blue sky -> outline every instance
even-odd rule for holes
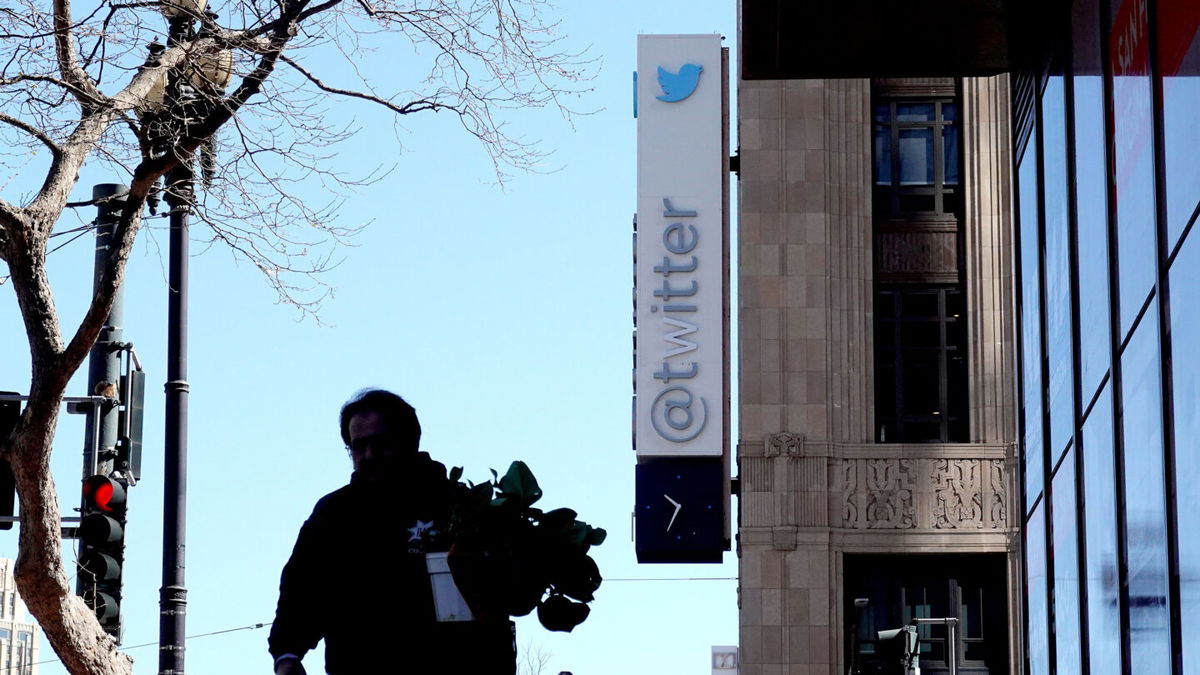
[[[405,119],[401,152],[389,121],[368,109],[340,103],[334,112],[358,119],[365,131],[339,149],[338,166],[397,164],[389,176],[344,203],[340,223],[373,222],[342,254],[345,262],[325,277],[337,293],[323,307],[323,327],[280,305],[254,268],[217,246],[192,259],[190,379],[191,385],[187,571],[189,636],[272,621],[279,573],[301,524],[318,497],[344,484],[351,469],[337,434],[336,411],[349,394],[366,385],[392,388],[416,405],[424,428],[423,448],[448,465],[464,465],[467,478],[483,479],[515,458],[526,460],[543,485],[546,506],[571,506],[582,518],[609,531],[609,540],[593,552],[606,578],[587,621],[572,634],[549,633],[531,617],[518,622],[519,643],[542,649],[552,657],[545,673],[606,674],[708,673],[710,647],[737,641],[736,582],[631,579],[736,577],[736,558],[710,566],[636,565],[631,540],[634,456],[630,449],[631,217],[635,207],[635,124],[630,108],[637,33],[722,33],[735,56],[735,2],[565,3],[558,11],[567,40],[603,60],[582,107],[599,111],[568,124],[547,111],[511,116],[515,125],[554,151],[555,173],[516,176],[504,191],[495,187],[488,159],[449,117],[427,115]],[[165,220],[140,234],[128,271],[125,330],[149,372],[144,478],[131,492],[125,587],[126,646],[157,641],[162,507],[162,383],[165,379]],[[265,628],[229,632],[188,640],[189,672],[269,673]],[[78,320],[91,286],[91,243],[86,237],[50,255],[52,280],[66,331]],[[0,287],[0,389],[28,389],[28,354],[11,286]],[[76,506],[83,434],[79,419],[63,416],[53,464],[64,510]],[[138,675],[157,673],[157,652],[153,646],[133,649]],[[114,177],[87,168],[73,199],[87,199],[91,185]],[[0,189],[7,198],[32,177],[3,175]],[[16,531],[0,534],[0,555],[15,556]],[[62,229],[93,218],[91,209],[63,216]],[[306,660],[311,672],[323,672],[319,653]],[[47,675],[65,672],[54,662],[41,666]],[[78,377],[69,393],[83,394],[84,377]],[[54,658],[43,642],[43,661]]]

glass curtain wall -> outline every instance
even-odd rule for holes
[[[1200,675],[1200,536],[1200,417],[1200,235],[1192,234],[1200,208],[1200,7],[1196,0],[1074,0],[1036,74],[1031,119],[1015,122],[1033,130],[1017,158],[1020,355],[1024,506],[1026,671],[1053,675],[1074,673]],[[1059,20],[1047,4],[1046,25]]]

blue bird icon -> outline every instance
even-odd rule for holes
[[[697,87],[700,75],[703,69],[701,65],[691,64],[683,64],[677,73],[672,73],[661,66],[657,68],[658,82],[664,95],[655,97],[660,101],[669,102],[679,102],[689,97]]]

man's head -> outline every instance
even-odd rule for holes
[[[342,407],[340,418],[341,436],[350,454],[355,471],[369,477],[377,477],[393,473],[403,462],[418,453],[421,430],[415,409],[399,396],[386,390],[373,389],[359,392]]]

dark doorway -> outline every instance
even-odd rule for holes
[[[854,650],[858,652],[857,666],[861,675],[901,675],[900,661],[882,658],[886,648],[875,639],[877,631],[901,627],[915,618],[957,617],[959,621],[958,672],[962,675],[1009,675],[1008,648],[1006,558],[1003,554],[912,555],[848,555],[844,556],[844,601],[846,660],[848,671],[855,667]],[[921,675],[942,675],[949,672],[946,646],[947,628],[940,625],[923,625],[919,627]],[[855,606],[855,598],[868,600],[867,605],[860,609]]]

